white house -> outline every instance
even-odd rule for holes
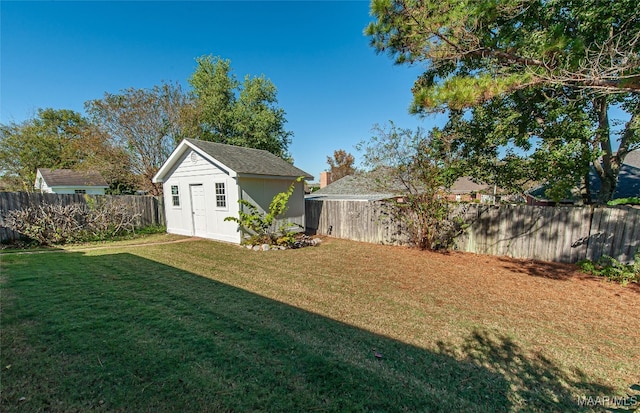
[[[292,182],[301,176],[313,180],[312,176],[267,151],[185,138],[175,149],[153,178],[153,182],[163,184],[164,200],[167,232],[177,234],[201,237],[237,243],[241,243],[241,235],[237,223],[223,220],[228,216],[238,217],[240,199],[246,200],[264,211],[268,211],[269,205],[275,195],[288,189]],[[289,200],[287,213],[283,219],[304,226],[304,182],[296,182],[294,192]]]
[[[108,187],[108,185],[104,178],[97,172],[93,171],[78,171],[67,169],[60,169],[38,168],[34,188],[42,193],[71,194],[82,194],[103,195]]]

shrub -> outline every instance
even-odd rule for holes
[[[115,236],[133,232],[136,220],[140,214],[132,213],[129,208],[124,202],[115,199],[101,200],[97,201],[87,197],[87,204],[78,203],[69,205],[45,204],[34,206],[8,212],[5,217],[5,225],[12,230],[21,233],[40,244],[45,245],[108,239]]]
[[[634,260],[634,264],[624,264],[609,256],[604,255],[595,262],[588,260],[583,260],[577,263],[582,271],[593,275],[606,277],[608,279],[626,285],[630,282],[635,283],[640,283],[640,250],[635,253]]]
[[[436,191],[427,191],[420,193],[405,195],[402,203],[394,202],[395,210],[392,216],[404,225],[408,232],[410,243],[423,250],[447,250],[455,247],[455,238],[463,233],[468,226],[462,216],[466,208],[461,205],[455,205],[448,201],[445,196],[441,195]]]
[[[640,205],[640,197],[629,197],[627,198],[620,198],[612,200],[607,203],[607,205],[611,206],[622,205]]]

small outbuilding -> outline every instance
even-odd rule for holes
[[[79,171],[68,169],[59,169],[39,168],[37,170],[34,188],[41,193],[72,194],[80,194],[103,195],[108,187],[107,183],[100,173],[93,171]]]
[[[164,200],[167,232],[175,234],[200,237],[236,243],[241,243],[242,237],[236,222],[224,220],[228,216],[238,217],[240,205],[238,200],[246,200],[264,211],[268,211],[270,203],[276,194],[286,191],[297,178],[314,179],[311,175],[299,169],[288,162],[267,151],[185,138],[175,149],[153,178],[153,182],[163,184]],[[281,219],[305,227],[304,182],[296,182],[294,191],[289,200],[287,214]]]

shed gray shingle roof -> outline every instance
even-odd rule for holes
[[[314,178],[310,174],[300,169],[285,161],[281,158],[267,151],[263,150],[236,146],[193,139],[186,139],[188,142],[222,163],[237,173],[243,174],[296,177],[303,176],[308,179]]]
[[[40,168],[39,170],[46,184],[50,187],[73,186],[94,186],[107,187],[108,185],[104,178],[98,172],[92,171],[77,171],[69,169],[58,169]]]

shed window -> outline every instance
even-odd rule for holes
[[[86,190],[84,189],[77,189],[73,192],[76,194],[86,194]]]
[[[216,207],[219,208],[226,208],[226,198],[225,183],[215,183],[216,203]]]
[[[172,185],[171,188],[172,201],[172,205],[176,207],[180,206],[180,203],[179,190],[177,185]]]

